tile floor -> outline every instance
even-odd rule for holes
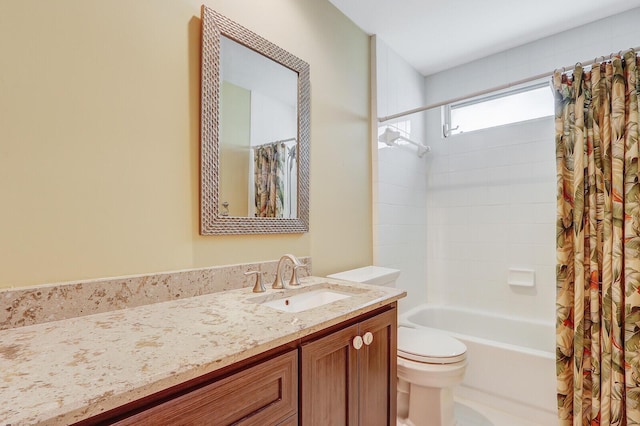
[[[520,418],[485,405],[458,397],[455,398],[455,413],[457,422],[457,426],[554,426],[552,425],[535,423],[524,418]]]
[[[543,424],[531,421],[521,417],[516,416],[482,404],[456,396],[455,401],[455,410],[456,426],[554,426],[549,424]],[[404,419],[397,418],[397,426],[415,426]]]

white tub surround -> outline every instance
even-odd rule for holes
[[[422,304],[403,314],[399,319],[400,326],[435,329],[447,333],[464,343],[467,348],[467,369],[462,384],[455,389],[455,394],[499,409],[505,412],[527,418],[542,424],[554,424],[557,420],[555,394],[556,385],[554,343],[555,339],[554,324],[496,315],[490,313],[448,306]]]
[[[307,276],[300,288],[292,290],[270,290],[259,295],[246,288],[182,299],[0,331],[0,401],[0,424],[70,424],[241,361],[394,302],[406,295],[404,291],[360,284]],[[350,297],[313,309],[296,313],[283,312],[256,303],[256,297],[267,300],[318,288],[335,289],[348,292]]]

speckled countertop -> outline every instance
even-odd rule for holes
[[[44,424],[70,424],[256,355],[395,301],[407,295],[401,290],[308,276],[300,288],[285,291],[290,295],[325,287],[348,293],[351,297],[299,313],[286,313],[255,303],[265,298],[274,299],[284,297],[284,292],[270,289],[261,294],[252,293],[250,288],[226,291],[200,296],[10,329],[0,332],[0,425]]]

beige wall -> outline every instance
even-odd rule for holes
[[[201,0],[57,0],[53,3],[31,0],[3,0],[0,9],[0,287],[21,286],[51,282],[171,270],[278,258],[284,252],[313,256],[315,274],[320,275],[371,262],[371,193],[370,186],[368,38],[325,0],[210,0],[205,3],[310,63],[312,90],[311,180],[311,233],[298,235],[207,237],[199,236],[199,69]]]
[[[251,139],[250,131],[251,125],[251,91],[239,86],[234,85],[226,81],[222,81],[220,86],[219,131],[219,156],[220,166],[218,171],[219,187],[219,196],[222,203],[229,202],[227,211],[230,216],[238,216],[245,217],[249,216],[249,171]],[[253,179],[250,184],[255,184]]]

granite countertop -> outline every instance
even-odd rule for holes
[[[0,425],[40,424],[55,425],[70,424],[251,357],[393,302],[407,295],[403,290],[308,276],[300,288],[285,291],[268,289],[266,293],[256,294],[245,288],[132,308],[61,320],[0,331]],[[275,299],[323,287],[349,293],[351,297],[299,313],[283,312],[255,302],[266,299]]]

